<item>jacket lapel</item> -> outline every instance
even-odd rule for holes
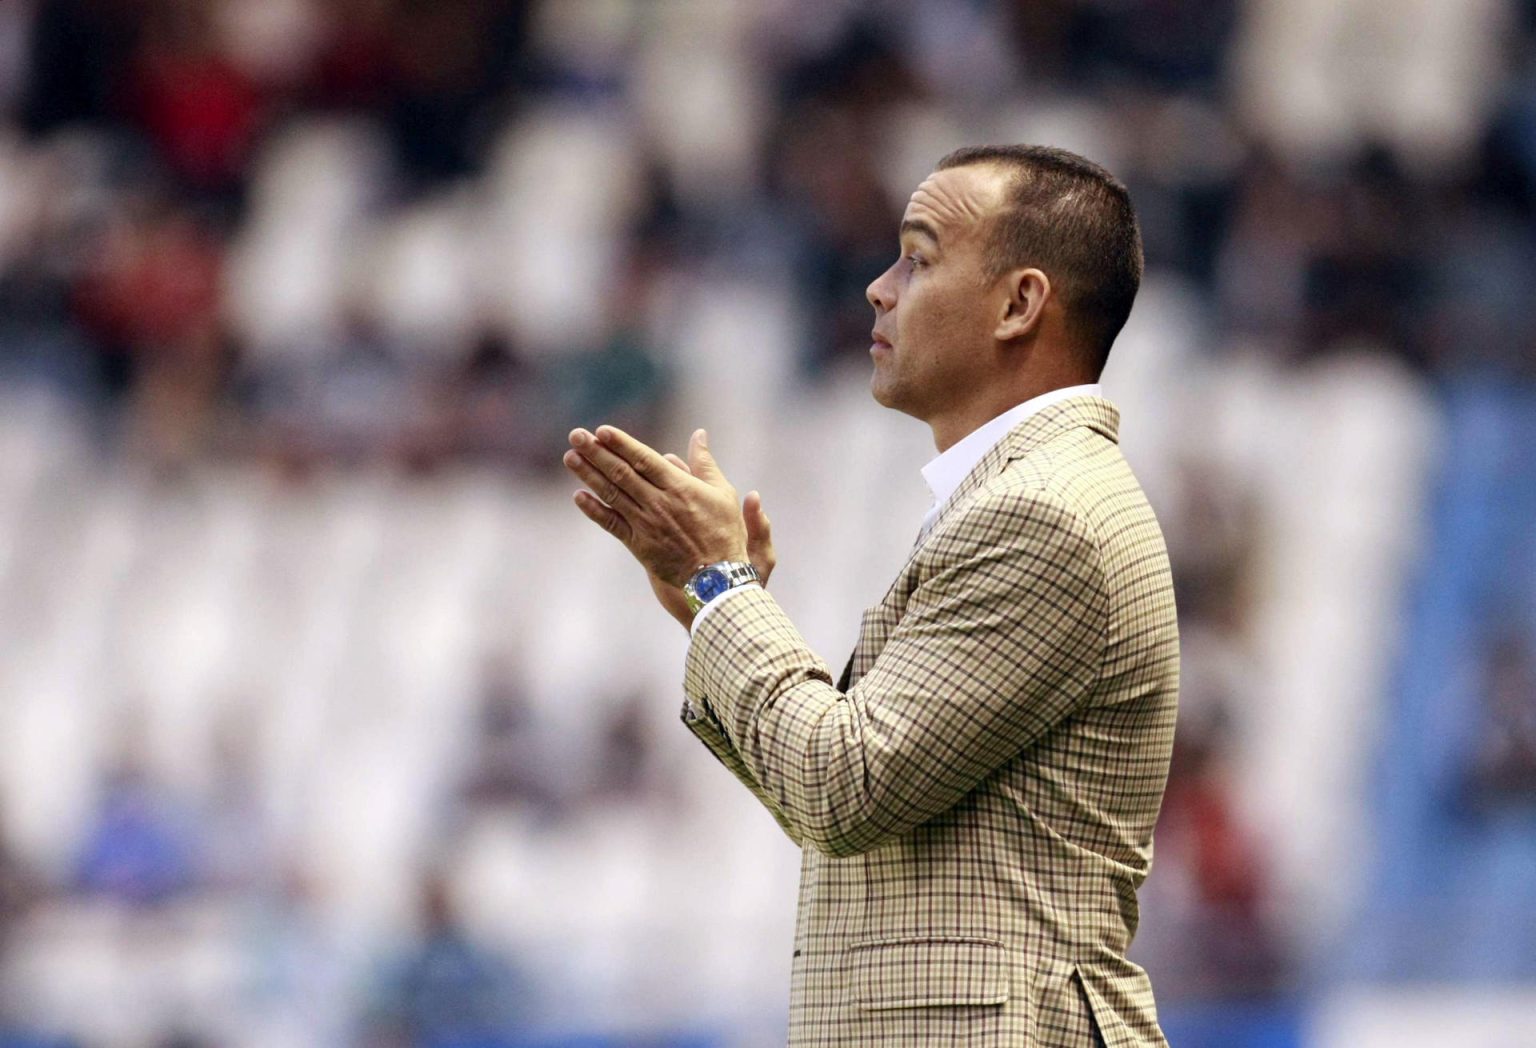
[[[1115,405],[1101,397],[1079,395],[1052,405],[1022,421],[986,453],[941,507],[935,521],[922,542],[915,544],[892,589],[909,577],[912,564],[927,539],[972,498],[983,485],[1011,462],[1063,431],[1083,426],[1093,429],[1114,442],[1118,441],[1119,412]]]
[[[863,613],[859,638],[836,687],[844,692],[872,666],[904,611],[906,602],[917,582],[916,560],[923,546],[1007,464],[1065,430],[1086,426],[1114,442],[1118,442],[1119,411],[1114,404],[1104,398],[1084,395],[1069,398],[1027,417],[986,453],[943,504],[927,534],[915,544],[880,603]]]

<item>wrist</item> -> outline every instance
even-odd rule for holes
[[[713,615],[718,614],[723,607],[730,604],[734,601],[740,601],[744,592],[750,589],[761,588],[760,582],[733,588],[705,604],[693,615],[687,626],[690,637],[697,635],[704,621]]]
[[[757,571],[746,557],[736,560],[723,560],[701,566],[684,584],[683,592],[689,608],[695,617],[701,609],[731,590],[745,586],[759,584],[760,580]]]

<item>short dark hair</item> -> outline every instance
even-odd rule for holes
[[[1026,145],[964,147],[941,158],[938,170],[981,164],[993,164],[1013,173],[1007,204],[991,234],[987,261],[994,276],[1025,265],[1039,268],[1054,280],[1094,374],[1101,373],[1114,341],[1129,316],[1143,273],[1143,251],[1137,220],[1125,185],[1101,166],[1062,148]]]

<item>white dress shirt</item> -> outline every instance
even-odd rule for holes
[[[977,428],[922,467],[922,475],[932,495],[933,503],[924,518],[918,541],[925,537],[945,504],[966,477],[992,448],[1025,419],[1058,402],[1076,396],[1102,396],[1102,386],[1096,383],[1065,387],[1047,392],[1017,405]]]
[[[1074,396],[1102,396],[1102,385],[1095,383],[1058,388],[1022,402],[982,425],[927,463],[920,471],[932,495],[933,503],[924,518],[917,542],[924,539],[947,501],[970,472],[992,448],[1025,419],[1058,402]],[[741,586],[727,591],[703,606],[695,615],[690,626],[690,635],[694,633],[706,615],[747,586]]]

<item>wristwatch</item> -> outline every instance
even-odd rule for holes
[[[743,562],[723,561],[701,567],[684,585],[683,589],[690,611],[696,614],[703,606],[727,591],[741,586],[760,582],[760,577],[752,564]]]

